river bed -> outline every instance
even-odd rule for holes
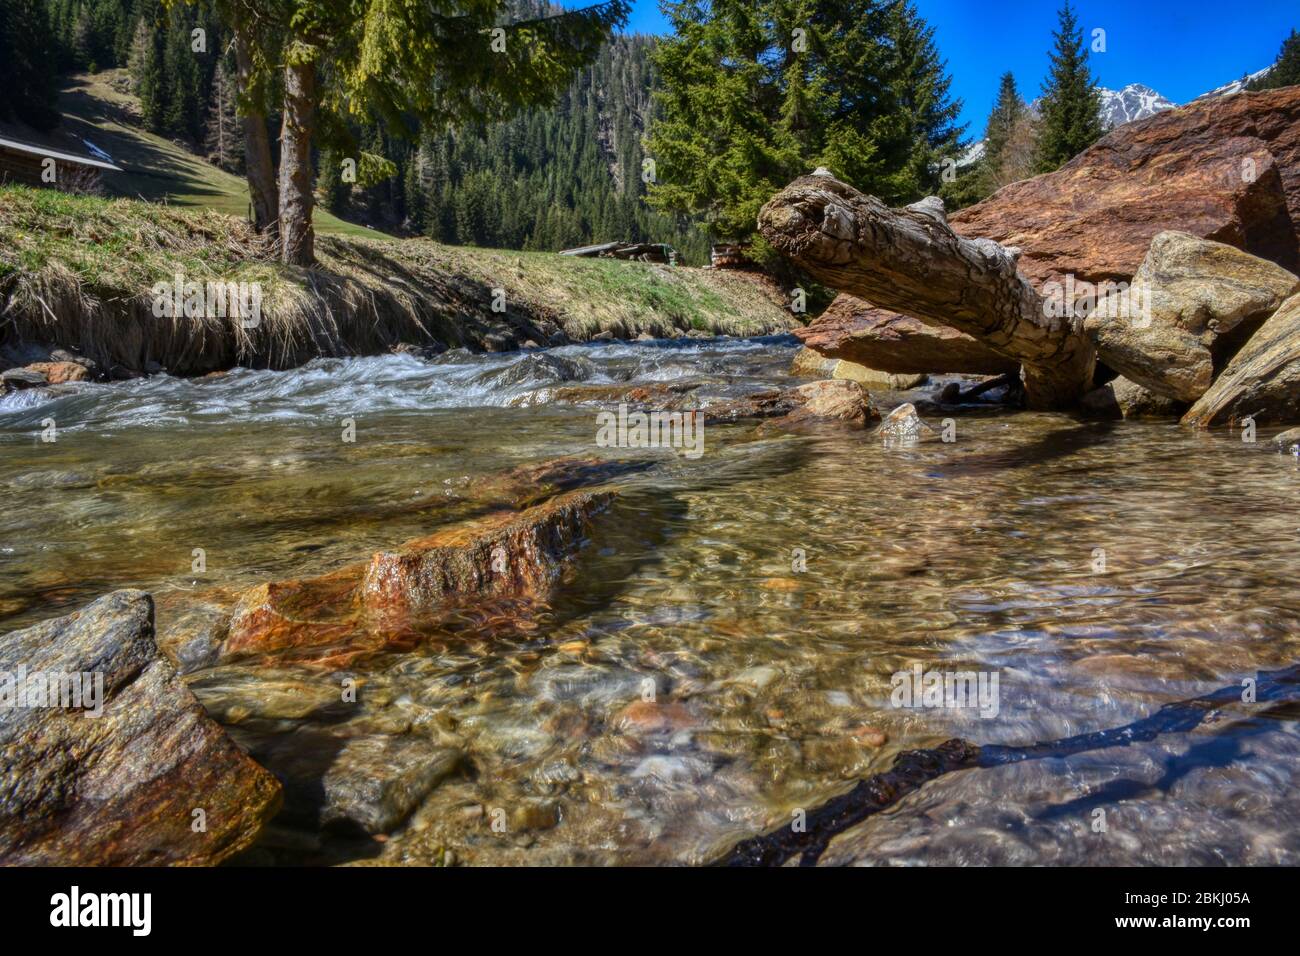
[[[517,465],[569,456],[640,460],[581,555],[573,582],[543,611],[489,636],[435,635],[417,647],[367,660],[345,674],[296,665],[200,667],[185,675],[200,700],[255,757],[277,766],[306,766],[421,792],[406,820],[378,837],[315,826],[290,813],[244,863],[707,864],[741,839],[784,824],[892,763],[898,753],[960,736],[979,744],[1022,745],[1125,724],[1170,703],[1300,661],[1300,461],[1233,432],[1198,433],[1167,422],[1086,422],[1070,416],[997,410],[955,416],[956,440],[888,447],[869,433],[832,429],[792,434],[740,424],[707,427],[703,455],[597,447],[597,407],[553,402],[558,386],[670,384],[722,399],[790,383],[791,338],[570,346],[539,353],[322,360],[290,372],[238,370],[217,378],[68,386],[0,398],[0,631],[68,612],[117,587],[153,592],[161,635],[192,609],[264,581],[320,574],[472,514],[475,483]],[[1125,748],[949,775],[836,838],[822,862],[869,864],[1300,864],[1300,710],[1245,704],[1214,715],[1195,731]],[[997,674],[996,714],[968,707],[895,707],[896,675],[919,672]],[[936,382],[912,393],[879,393],[881,406],[932,396]],[[340,708],[337,687],[348,677],[362,684],[358,702]],[[360,755],[336,761],[346,742],[361,740]]]

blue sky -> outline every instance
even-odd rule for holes
[[[1133,81],[1147,85],[1178,103],[1272,63],[1289,29],[1300,28],[1300,0],[1077,0],[1074,4],[1087,37],[1095,27],[1106,30],[1106,53],[1091,56],[1093,71],[1102,86],[1117,89]],[[1059,0],[915,0],[921,13],[936,29],[936,40],[953,76],[953,92],[964,101],[963,121],[971,123],[969,134],[980,137],[1002,72],[1010,68],[1027,100],[1036,96],[1045,74]],[[671,32],[656,0],[636,0],[627,30],[650,33]]]

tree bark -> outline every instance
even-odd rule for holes
[[[249,41],[244,27],[237,27],[233,30],[239,91],[245,95],[246,110],[241,110],[241,123],[245,144],[245,163],[254,225],[259,233],[274,235],[278,227],[278,202],[276,193],[275,176],[265,114],[253,95],[254,67]]]
[[[1078,318],[1049,316],[1044,301],[1016,268],[1018,253],[987,239],[970,240],[957,236],[947,224],[941,200],[934,196],[908,207],[892,209],[827,174],[799,178],[765,205],[758,218],[760,232],[774,247],[827,286],[868,299],[872,304],[966,333],[1022,365],[1027,404],[1036,409],[1065,408],[1074,405],[1090,385],[1096,356]]]
[[[316,73],[314,61],[292,60],[285,65],[283,117],[281,141],[279,193],[280,229],[282,261],[288,264],[307,266],[314,262],[314,233],[312,223],[313,191],[313,175],[311,159],[311,142],[315,121],[316,95]]]

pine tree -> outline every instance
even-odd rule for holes
[[[962,149],[961,137],[965,127],[956,125],[961,109],[961,100],[950,100],[951,79],[934,41],[934,30],[920,17],[911,1],[894,5],[889,19],[888,36],[894,54],[889,68],[894,107],[901,112],[906,160],[899,174],[893,177],[892,193],[900,198],[919,197],[939,192],[945,169],[953,169]]]
[[[169,108],[168,87],[165,81],[165,33],[160,29],[151,29],[143,18],[141,24],[145,29],[145,48],[139,61],[139,71],[136,77],[136,87],[141,106],[143,121],[147,129],[156,133],[164,132],[165,116]]]
[[[1059,25],[1054,34],[1055,46],[1051,56],[1049,75],[1043,87],[1040,110],[1041,128],[1037,151],[1037,167],[1040,172],[1054,171],[1100,138],[1104,131],[1100,114],[1100,98],[1088,62],[1088,54],[1075,13],[1067,1],[1058,13]]]
[[[343,181],[340,157],[333,149],[324,149],[319,156],[316,186],[318,200],[323,208],[337,215],[347,215],[351,189],[351,184]]]
[[[147,69],[148,61],[153,42],[153,32],[145,16],[139,16],[135,22],[126,62],[132,88],[139,94]]]
[[[44,0],[4,0],[0,7],[0,119],[15,118],[39,129],[50,129],[59,123],[59,115],[55,107],[55,45]]]
[[[242,132],[236,110],[236,90],[230,71],[223,59],[218,61],[214,74],[210,96],[205,138],[208,161],[227,171],[242,172],[243,150]]]
[[[1265,90],[1300,84],[1300,33],[1293,29],[1283,43],[1277,59],[1272,67],[1266,75],[1249,84],[1250,90]]]
[[[281,256],[286,263],[309,266],[314,260],[312,156],[315,150],[326,146],[349,150],[357,146],[348,119],[359,114],[392,124],[394,131],[416,121],[435,127],[458,121],[482,122],[505,119],[528,107],[549,104],[570,81],[574,72],[594,60],[613,28],[626,20],[628,0],[612,0],[551,16],[522,21],[507,19],[508,0],[429,0],[364,4],[361,16],[354,0],[222,0],[221,8],[236,36],[255,44],[254,71],[248,81],[255,86],[267,80],[273,64],[284,64],[278,75],[283,89],[278,184],[278,228]],[[262,163],[249,160],[250,189],[259,190],[265,178]],[[371,169],[394,175],[398,165],[372,156]]]
[[[824,165],[842,179],[889,202],[911,201],[937,188],[944,159],[956,162],[961,131],[953,122],[960,105],[948,100],[949,81],[927,25],[904,0],[811,0],[794,6],[784,0],[715,0],[707,5],[684,0],[666,7],[677,35],[659,42],[653,59],[663,81],[647,146],[657,168],[649,199],[656,208],[672,214],[701,216],[719,238],[744,239],[753,236],[758,209],[791,179]]]
[[[1007,146],[1021,117],[1026,111],[1026,106],[1019,94],[1013,74],[1009,71],[1001,77],[997,99],[988,119],[984,140],[984,159],[990,168],[996,170],[1000,164]]]

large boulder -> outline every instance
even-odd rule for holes
[[[949,221],[956,233],[970,238],[985,237],[1020,249],[1019,271],[1036,283],[1070,274],[1083,281],[1127,280],[1135,274],[1156,234],[1171,229],[1226,243],[1297,272],[1300,260],[1300,86],[1207,100],[1118,127],[1057,171],[1009,185],[982,202],[952,215]]]
[[[972,239],[986,238],[1018,250],[1017,270],[1038,288],[1072,275],[1078,284],[1129,281],[1136,273],[1157,233],[1173,229],[1235,247],[1300,273],[1300,86],[1206,100],[1118,127],[1059,170],[1009,185],[984,201],[952,215],[947,221],[958,235]],[[844,306],[796,333],[813,350],[888,371],[997,373],[997,368],[941,368],[910,332],[912,320],[878,308],[854,323],[842,320]],[[900,349],[911,346],[926,359],[912,364],[901,358],[888,365],[886,345],[897,327]]]
[[[875,307],[854,296],[842,294],[809,326],[793,333],[810,349],[822,356],[846,360],[884,373],[905,374],[997,374],[1018,370],[1018,363],[996,352],[969,336],[950,328],[926,324],[919,320]]]
[[[0,708],[0,864],[71,865],[210,865],[248,847],[280,806],[281,788],[273,776],[251,760],[206,713],[155,646],[152,599],[141,591],[117,591],[78,612],[0,637],[0,674],[15,679],[10,694],[23,689],[25,706]],[[72,675],[84,675],[92,692],[101,679],[102,697],[92,709],[65,706],[76,698],[61,698],[58,706],[31,706],[38,674],[42,683],[56,675],[70,689]]]
[[[1202,239],[1183,232],[1168,231],[1157,234],[1130,288],[1102,298],[1084,325],[1097,345],[1100,359],[1124,376],[1155,393],[1188,403],[1196,400],[1210,387],[1215,367],[1221,367],[1240,344],[1300,286],[1300,278],[1277,265],[1223,243]]]
[[[1205,427],[1250,417],[1260,424],[1279,425],[1300,423],[1300,293],[1293,295],[1255,332],[1183,418],[1184,423]]]

